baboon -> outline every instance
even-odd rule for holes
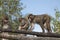
[[[52,32],[51,29],[50,25],[51,17],[50,16],[46,14],[38,15],[29,14],[28,16],[28,20],[31,21],[29,22],[35,24],[36,23],[40,25],[42,29],[43,33],[44,32],[46,31],[44,30],[45,28],[48,32]],[[33,27],[33,26],[32,25],[32,27]]]

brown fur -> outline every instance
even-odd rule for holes
[[[31,24],[32,23],[36,23],[40,25],[43,31],[44,32],[45,32],[44,28],[49,32],[53,32],[51,30],[50,23],[51,17],[50,16],[46,14],[38,15],[29,14],[28,17],[28,18]]]
[[[24,18],[19,18],[20,25],[19,28],[21,30],[27,30],[28,28],[28,24],[29,26],[28,20]]]

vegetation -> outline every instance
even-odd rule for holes
[[[19,26],[18,27],[19,23],[18,18],[22,17],[21,9],[22,10],[23,9],[22,5],[23,5],[21,2],[21,0],[0,0],[0,28],[1,26],[1,20],[5,14],[6,15],[9,17],[9,22],[10,20],[9,24],[10,22],[11,28],[12,30],[16,30]],[[55,9],[55,16],[56,17],[52,18],[52,23],[54,26],[54,30],[53,28],[54,32],[59,33],[60,33],[60,11],[57,9]],[[28,15],[27,13],[26,17]]]
[[[4,15],[7,15],[9,18],[11,27],[13,28],[11,29],[16,29],[18,27],[19,23],[17,18],[22,17],[21,9],[22,10],[23,9],[22,6],[23,5],[20,0],[0,0],[0,21],[1,21],[1,20]],[[1,22],[0,22],[0,23],[1,23]]]
[[[53,22],[54,28],[54,32],[59,33],[60,33],[60,11],[57,9],[55,9],[55,18],[53,18]]]

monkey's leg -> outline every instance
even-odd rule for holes
[[[45,33],[44,26],[42,22],[39,24],[41,26],[43,33]]]
[[[46,21],[46,24],[47,30],[49,33],[52,32],[50,25],[50,21]]]
[[[34,28],[34,23],[31,23],[31,26],[29,30],[32,31]]]

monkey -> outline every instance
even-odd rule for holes
[[[27,19],[23,18],[19,18],[20,26],[19,24],[18,30],[22,30],[27,31],[29,27],[29,23]],[[21,36],[26,36],[26,34],[18,34],[19,38]]]
[[[34,25],[33,23],[30,24],[28,20],[29,19],[23,18],[19,18],[20,26],[19,25],[19,30],[23,30],[22,29],[31,31],[35,28],[33,27],[30,29],[28,28],[31,26],[35,26]]]
[[[9,20],[8,16],[4,15],[2,18],[1,23],[2,21],[1,27],[2,25],[2,29],[8,29],[9,27]],[[3,32],[2,32],[2,35],[10,35],[6,32],[7,33]],[[4,39],[4,38],[1,40],[7,40],[9,39]]]
[[[29,23],[27,19],[23,18],[19,18],[20,25],[18,30],[27,30],[28,28]]]
[[[27,17],[31,24],[35,24],[35,23],[40,25],[42,29],[42,32],[45,33],[45,29],[44,31],[45,28],[48,32],[49,33],[53,32],[51,30],[50,24],[51,18],[50,16],[46,14],[38,15],[29,14],[28,17]],[[33,27],[32,25],[31,28]]]
[[[9,27],[9,20],[8,16],[4,15],[6,16],[3,16],[2,21],[2,25],[3,29],[8,29]]]

